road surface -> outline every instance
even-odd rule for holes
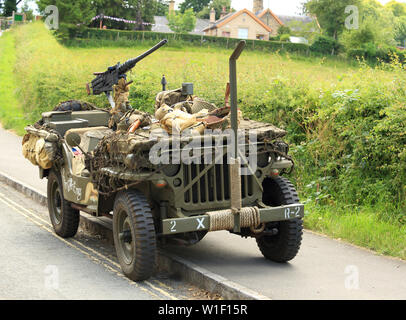
[[[21,300],[44,299],[73,300],[104,299],[113,300],[117,299],[146,300],[177,300],[198,299],[207,297],[204,292],[182,282],[170,278],[164,274],[158,274],[149,280],[141,283],[136,283],[123,276],[117,261],[113,246],[81,232],[71,239],[63,239],[54,234],[45,208],[0,182],[0,268],[2,275],[0,279],[0,300]]]

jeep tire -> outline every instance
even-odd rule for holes
[[[303,226],[302,218],[296,218],[296,219],[284,221],[268,223],[265,230],[273,229],[277,229],[278,233],[275,235],[265,235],[257,238],[257,244],[261,252],[265,258],[275,262],[283,263],[292,260],[297,254],[300,248],[303,231]],[[265,179],[263,183],[264,192],[263,193],[263,203],[269,206],[278,206],[299,203],[299,197],[293,185],[288,179],[282,177],[278,177],[273,179],[269,178]]]
[[[63,194],[62,179],[59,173],[54,170],[51,170],[48,176],[47,191],[47,197],[48,209],[50,217],[51,222],[56,233],[57,234],[62,237],[65,238],[73,237],[77,232],[79,224],[80,216],[79,210],[74,209],[71,207],[71,203],[65,200]]]
[[[154,223],[151,209],[147,200],[141,192],[134,190],[129,190],[118,193],[115,200],[113,212],[113,235],[117,256],[123,272],[127,277],[135,281],[140,281],[148,279],[153,274],[155,266],[156,244],[156,237]]]

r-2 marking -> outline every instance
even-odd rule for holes
[[[288,220],[295,218],[301,217],[300,216],[300,208],[302,207],[288,207],[290,208],[285,208],[284,213],[285,219]]]

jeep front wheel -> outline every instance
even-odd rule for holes
[[[143,194],[134,190],[130,190],[117,194],[114,205],[113,216],[113,235],[117,256],[123,272],[127,277],[135,281],[140,281],[148,279],[153,273],[155,265],[156,241],[156,237],[152,212],[147,200]]]
[[[56,234],[64,238],[72,237],[76,234],[78,229],[80,216],[79,211],[71,207],[71,203],[65,200],[63,196],[62,179],[60,175],[52,169],[48,177],[47,192],[48,212],[49,210],[50,219]]]
[[[297,254],[300,248],[302,237],[302,218],[299,218],[291,220],[268,223],[265,230],[277,230],[277,235],[264,235],[257,238],[258,247],[265,258],[275,262],[283,263],[292,260]],[[263,195],[263,203],[269,206],[279,206],[299,203],[299,197],[292,183],[288,179],[281,177],[273,179],[269,178],[264,180],[263,185],[264,190]]]

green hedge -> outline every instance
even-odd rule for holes
[[[352,59],[363,58],[367,60],[375,62],[378,60],[388,63],[392,62],[395,56],[399,57],[398,58],[399,62],[406,63],[406,51],[402,51],[396,48],[382,48],[371,50],[368,48],[354,48],[356,49],[351,49],[347,51],[347,56]]]
[[[334,52],[335,56],[336,55],[342,51],[343,51],[343,47],[341,46],[339,42],[332,38],[325,36],[320,35],[322,36],[318,36],[314,43],[310,46],[310,51],[315,52],[323,54],[330,55]]]
[[[204,36],[189,34],[164,33],[145,31],[107,30],[94,29],[90,28],[78,27],[73,25],[62,25],[57,32],[57,37],[68,45],[77,46],[107,46],[111,45],[120,46],[133,46],[135,42],[155,42],[165,38],[169,40],[168,46],[173,47],[188,45],[204,46],[209,47],[234,48],[240,40],[231,38],[208,36]],[[299,44],[274,41],[252,40],[247,40],[247,49],[258,50],[272,52],[278,51],[305,54],[309,54],[309,46],[306,44]]]

